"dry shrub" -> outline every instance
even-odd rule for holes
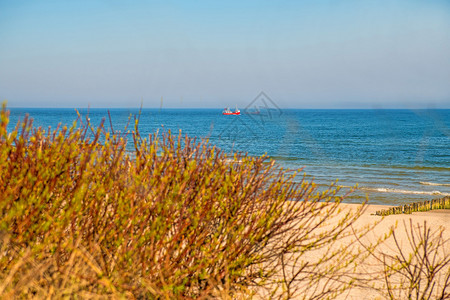
[[[401,243],[396,234],[397,229],[393,229],[392,236],[395,245],[393,250],[382,252],[377,256],[384,268],[383,277],[384,284],[379,291],[388,299],[450,299],[450,251],[450,240],[443,237],[444,229],[441,227],[434,230],[428,227],[425,221],[422,227],[420,224],[413,225],[413,221],[410,219],[409,226],[404,222],[404,230],[406,234],[408,242],[406,245]]]
[[[0,291],[3,295],[29,297],[63,297],[77,295],[88,297],[164,298],[247,297],[257,292],[265,296],[284,298],[299,296],[320,298],[334,296],[349,287],[353,279],[346,271],[359,257],[349,246],[336,248],[331,245],[348,234],[346,230],[363,211],[364,205],[354,212],[337,214],[343,197],[337,195],[339,188],[332,186],[320,194],[313,183],[304,181],[294,182],[295,174],[288,174],[266,158],[235,154],[231,157],[205,142],[169,133],[151,135],[147,138],[140,137],[137,118],[130,134],[127,128],[121,133],[106,130],[102,123],[97,129],[80,117],[73,126],[46,130],[32,127],[32,121],[26,118],[11,132],[7,131],[8,113],[4,107],[1,113],[0,136],[0,229],[4,237],[0,257]],[[134,150],[130,153],[126,147],[132,136]],[[321,249],[320,256],[310,254]]]
[[[418,223],[414,225],[413,220],[409,218],[409,224],[403,221],[403,229],[398,228],[397,225],[391,227],[390,232],[375,246],[359,241],[366,253],[370,254],[373,271],[369,273],[363,273],[355,285],[367,290],[372,290],[382,295],[384,299],[414,299],[418,300],[433,299],[450,299],[450,239],[445,237],[445,227],[440,227],[433,229],[428,226],[426,220],[422,225]]]

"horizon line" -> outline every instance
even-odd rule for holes
[[[224,110],[220,107],[160,107],[88,107],[59,107],[45,106],[41,107],[29,106],[6,106],[6,109],[58,109],[106,109],[128,109],[137,110],[142,109],[163,110],[167,109],[184,110]],[[446,107],[416,107],[412,108],[388,107],[375,107],[369,108],[365,107],[359,108],[355,107],[341,108],[335,108],[331,107],[327,108],[313,108],[315,107],[305,108],[296,107],[262,108],[261,110],[267,109],[276,110],[274,109],[287,110],[381,110],[379,109],[386,110],[445,110],[450,109],[450,106]],[[245,110],[245,108],[241,108],[241,110]]]

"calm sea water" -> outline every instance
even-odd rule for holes
[[[450,110],[291,110],[269,109],[261,111],[254,111],[238,116],[223,116],[220,109],[143,109],[140,120],[140,130],[144,135],[160,130],[181,131],[190,136],[209,139],[210,143],[215,144],[225,151],[242,151],[254,156],[258,156],[266,153],[284,167],[294,169],[303,168],[303,172],[321,186],[325,186],[339,178],[339,185],[346,187],[358,184],[359,188],[345,201],[350,202],[361,202],[367,195],[371,203],[393,205],[425,200],[450,195]],[[36,126],[54,127],[59,123],[71,125],[77,116],[74,109],[16,109],[11,109],[11,126],[27,113],[34,119]],[[110,109],[114,129],[119,130],[124,128],[130,114],[136,114],[139,110],[119,109]],[[102,118],[108,119],[106,109],[90,109],[89,116],[94,125],[99,124]],[[85,114],[87,110],[79,110]]]

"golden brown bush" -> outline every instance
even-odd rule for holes
[[[251,157],[240,154],[229,156],[207,143],[179,135],[157,133],[145,138],[139,135],[137,119],[130,134],[105,130],[103,124],[96,128],[80,117],[71,128],[63,127],[50,131],[32,127],[32,121],[26,118],[11,132],[7,131],[8,113],[4,107],[1,113],[0,134],[0,226],[3,238],[0,260],[0,294],[12,296],[60,297],[74,295],[89,297],[181,298],[248,296],[261,288],[271,297],[289,298],[298,295],[320,298],[338,294],[351,284],[351,279],[346,280],[344,269],[356,260],[357,254],[347,249],[330,247],[336,240],[346,235],[345,231],[362,212],[364,205],[353,213],[340,214],[338,222],[331,222],[337,215],[343,196],[337,196],[339,188],[332,186],[320,194],[313,183],[304,181],[294,182],[295,174],[289,175],[265,157]],[[312,259],[307,253],[324,248],[321,257]],[[132,139],[134,148],[131,153],[126,150]]]

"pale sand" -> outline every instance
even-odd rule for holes
[[[407,249],[409,242],[404,228],[404,222],[409,226],[411,218],[414,225],[419,224],[422,226],[426,220],[427,227],[432,230],[436,230],[440,227],[444,228],[443,235],[445,239],[450,239],[450,210],[434,210],[426,212],[415,212],[411,214],[391,215],[384,217],[374,215],[376,211],[383,209],[389,208],[389,206],[373,205],[369,205],[364,213],[355,224],[356,229],[371,224],[378,221],[382,221],[366,236],[366,241],[374,242],[380,237],[389,232],[390,228],[397,223],[396,235],[402,245]],[[338,299],[384,299],[380,294],[372,290],[366,289],[354,289],[341,295]],[[397,250],[391,237],[385,244],[381,245],[380,250],[388,252]],[[354,209],[359,205],[353,204],[341,204],[343,208]],[[450,252],[450,243],[447,243],[447,253]],[[376,268],[368,266],[367,271]]]
[[[361,239],[362,243],[367,244],[374,243],[390,231],[391,227],[397,224],[396,235],[403,249],[409,253],[409,244],[405,228],[404,221],[408,227],[411,218],[414,225],[427,223],[427,227],[437,231],[440,227],[444,228],[443,235],[445,239],[450,239],[450,210],[434,210],[426,212],[417,212],[409,215],[405,214],[399,215],[390,215],[385,217],[377,216],[374,213],[379,210],[389,208],[389,206],[373,205],[369,205],[361,216],[354,224],[354,229],[361,229],[371,224],[378,223],[370,232]],[[340,295],[335,299],[385,299],[386,297],[372,288],[364,287],[354,287]],[[377,274],[378,277],[383,274],[382,264],[374,258],[370,257],[361,264],[358,264],[358,273],[366,274],[370,273]],[[389,237],[377,250],[390,255],[397,252],[393,239]],[[342,239],[331,247],[335,249],[345,248],[357,239],[353,236]],[[314,261],[320,258],[323,254],[324,249],[312,251],[306,254],[303,259]],[[361,205],[353,204],[340,204],[342,209],[341,214],[355,209]],[[380,287],[384,286],[383,280],[371,281],[368,284],[375,284]],[[258,295],[254,299],[266,299],[267,296],[258,292]],[[297,294],[298,297],[293,297],[301,299],[310,298],[308,296]],[[447,253],[450,253],[450,243],[447,243]],[[338,218],[331,220],[331,227]],[[359,276],[351,275],[360,278]],[[361,244],[356,243],[357,246]]]

